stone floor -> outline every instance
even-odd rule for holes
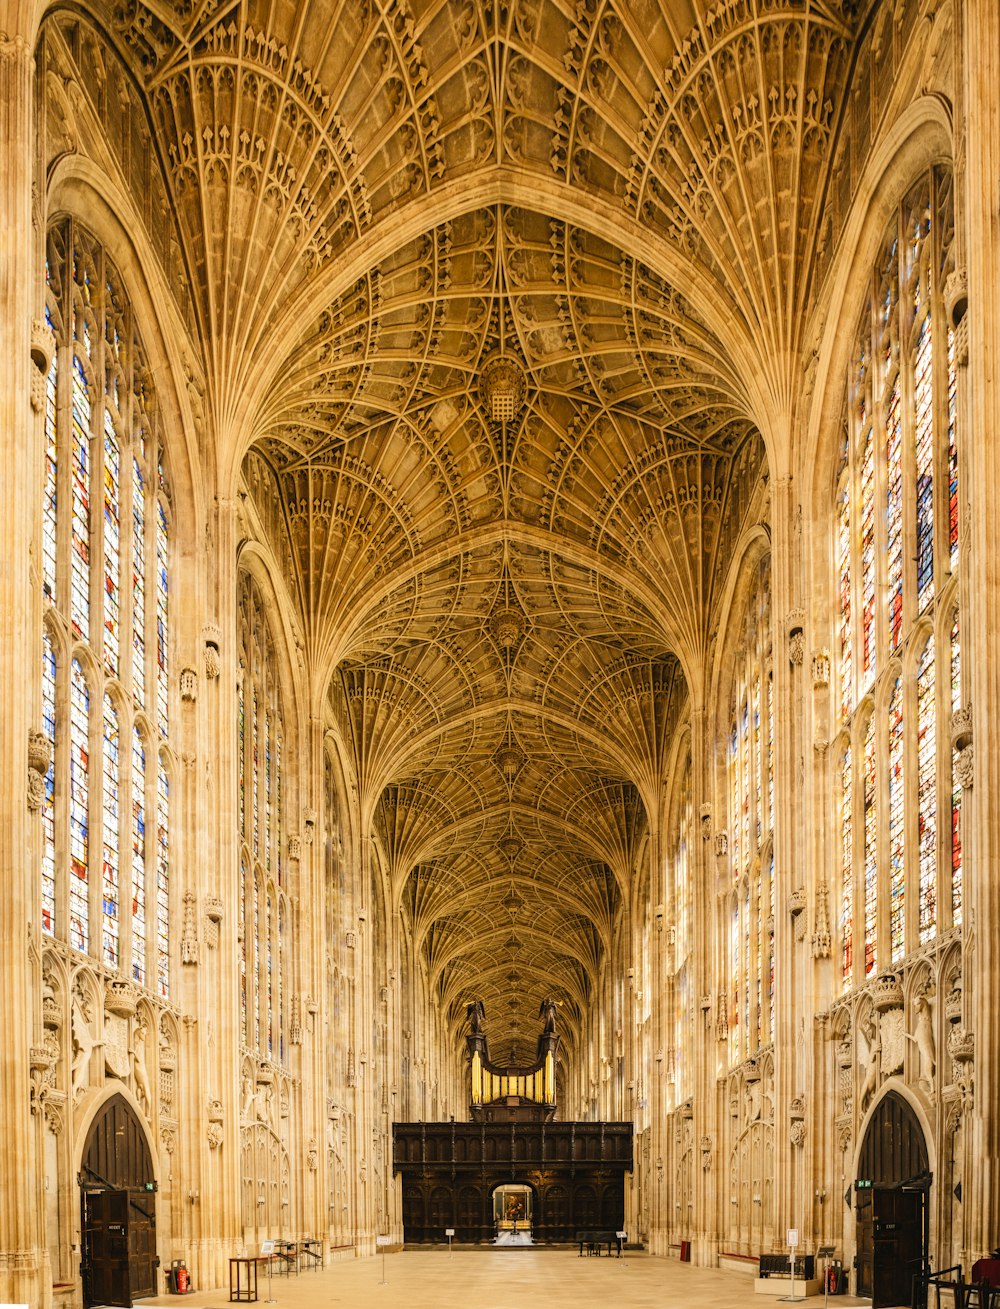
[[[387,1253],[383,1264],[382,1256],[328,1263],[325,1269],[272,1278],[272,1298],[282,1309],[312,1309],[316,1306],[339,1305],[360,1309],[485,1309],[508,1305],[537,1305],[541,1309],[661,1309],[675,1305],[691,1309],[770,1309],[777,1301],[753,1294],[753,1280],[745,1274],[702,1268],[630,1251],[624,1258],[580,1257],[575,1249],[509,1248],[456,1248],[452,1255],[444,1248]],[[184,1297],[165,1296],[140,1302],[144,1305],[172,1305],[177,1309],[220,1309],[228,1304],[228,1288]],[[866,1305],[870,1302],[844,1296],[831,1299],[831,1309]],[[259,1304],[267,1301],[267,1275],[259,1282]],[[803,1303],[822,1307],[822,1295]]]

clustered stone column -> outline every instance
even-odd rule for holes
[[[0,799],[0,1011],[4,1016],[4,1037],[0,1050],[0,1234],[0,1302],[38,1302],[43,1281],[37,1203],[37,1160],[31,1127],[29,1054],[34,1013],[23,997],[38,993],[32,977],[31,953],[37,953],[36,872],[28,853],[28,736],[33,722],[31,697],[25,694],[25,670],[37,665],[38,636],[33,614],[30,551],[34,508],[37,498],[35,420],[31,408],[30,324],[32,319],[34,252],[32,224],[33,102],[33,61],[27,26],[0,32],[0,133],[5,157],[0,173],[0,212],[5,216],[0,236],[0,359],[0,434],[5,452],[0,465],[0,556],[5,562],[0,582]],[[18,18],[18,5],[7,5],[3,15],[12,25]]]
[[[975,1252],[995,1247],[1000,1233],[1000,1009],[997,1003],[997,977],[1000,972],[1000,738],[1000,663],[995,636],[1000,627],[1000,468],[995,447],[1000,431],[1000,225],[997,180],[1000,175],[1000,98],[997,94],[997,75],[1000,68],[1000,12],[994,0],[969,0],[964,7],[966,163],[965,202],[967,221],[969,304],[969,379],[972,402],[968,437],[963,446],[963,482],[968,489],[971,520],[970,558],[963,565],[964,666],[970,670],[976,770],[968,811],[976,847],[967,872],[967,912],[976,932],[972,966],[972,1012],[968,1017],[975,1040],[975,1082],[971,1158],[974,1171],[969,1245]]]

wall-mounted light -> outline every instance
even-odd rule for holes
[[[198,1202],[200,1198],[200,1192],[196,1189],[192,1189],[188,1191],[188,1200],[192,1205]]]

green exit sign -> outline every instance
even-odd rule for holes
[[[147,1181],[144,1185],[144,1190],[147,1192],[156,1192],[158,1188],[156,1181]]]
[[[871,1189],[872,1185],[872,1179],[858,1179],[855,1184],[855,1188],[858,1190],[865,1189]]]

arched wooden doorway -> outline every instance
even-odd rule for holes
[[[861,1149],[855,1186],[857,1229],[857,1295],[871,1297],[873,1307],[911,1304],[912,1278],[925,1268],[928,1243],[928,1193],[931,1180],[925,1136],[911,1106],[898,1094],[890,1090],[878,1104],[869,1123]]]
[[[83,1306],[100,1305],[130,1306],[135,1299],[156,1294],[155,1192],[156,1182],[146,1135],[132,1107],[122,1095],[116,1094],[101,1107],[91,1126],[84,1149],[81,1168],[81,1214]]]

